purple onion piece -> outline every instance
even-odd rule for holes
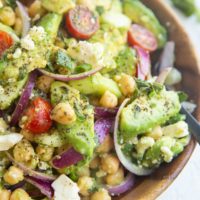
[[[31,176],[26,176],[25,178],[25,182],[26,181],[34,186],[40,190],[42,194],[43,194],[49,198],[51,199],[53,197],[54,191],[51,185],[54,182],[49,180],[47,181],[35,178]]]
[[[20,15],[22,20],[22,37],[24,37],[29,31],[31,26],[30,22],[30,18],[25,7],[21,2],[17,1],[16,2],[17,6],[19,10]]]
[[[135,175],[131,173],[128,173],[128,174],[125,179],[120,185],[114,186],[106,186],[106,188],[109,192],[111,196],[118,196],[124,193],[133,188],[133,187],[135,183]]]
[[[51,163],[54,168],[59,169],[63,168],[68,167],[77,163],[82,160],[83,160],[83,155],[78,152],[72,147],[68,149],[60,154],[55,156],[52,160]]]
[[[103,142],[105,138],[111,131],[112,127],[114,123],[114,119],[112,118],[106,118],[108,119],[104,118],[104,119],[102,118],[100,119],[99,119],[95,122],[94,129],[98,139],[99,144],[103,143]]]
[[[9,190],[13,191],[18,188],[22,188],[25,184],[25,181],[24,180],[14,185],[5,185],[5,188]]]
[[[37,77],[38,73],[35,69],[34,71],[32,71],[29,75],[29,77],[21,96],[14,111],[12,115],[10,124],[11,126],[15,126],[18,122],[24,110],[27,106],[29,102],[29,99],[31,95],[33,89],[35,85],[35,81]]]
[[[67,75],[55,74],[42,69],[38,69],[38,71],[42,73],[42,74],[50,77],[56,80],[57,80],[61,81],[66,82],[74,80],[80,80],[95,74],[96,73],[102,69],[104,68],[102,67],[98,67],[90,71],[84,72],[79,74],[71,75]]]
[[[137,73],[137,77],[141,79],[141,80],[145,80],[148,76],[150,73],[151,64],[150,60],[150,56],[149,52],[138,46],[134,46],[135,51],[136,49],[138,60]]]
[[[172,41],[168,41],[170,42],[167,42],[163,50],[158,62],[156,64],[153,69],[153,74],[156,75],[160,74],[162,70],[163,71],[166,68],[172,68],[174,64],[175,54],[175,43]]]
[[[172,68],[168,67],[168,68],[163,69],[159,75],[158,76],[156,80],[157,83],[164,84],[165,81],[170,72],[171,72]]]
[[[99,107],[95,107],[94,111],[96,120],[98,118],[111,118],[116,116],[118,109],[119,108],[108,109],[110,108]]]
[[[12,163],[18,167],[23,171],[25,175],[28,175],[33,177],[39,180],[46,181],[53,181],[57,178],[54,176],[49,175],[39,172],[35,171],[30,168],[29,168],[21,163],[15,161],[13,157],[12,157],[10,153],[6,152],[5,152],[8,158]]]

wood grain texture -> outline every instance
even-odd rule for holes
[[[196,111],[196,117],[200,122],[200,61],[199,61],[189,38],[178,19],[174,14],[170,7],[162,0],[142,0],[148,7],[152,9],[161,22],[163,24],[167,27],[169,35],[169,40],[175,41],[176,45],[176,66],[183,72],[182,90],[187,91],[191,98],[197,103],[198,107]],[[175,159],[172,163],[163,165],[150,176],[142,178],[139,178],[138,182],[133,190],[122,196],[114,199],[127,200],[153,200],[161,194],[174,180],[179,174],[189,160],[190,157],[195,147],[196,143],[194,139],[192,138],[189,144],[185,149],[183,153]]]

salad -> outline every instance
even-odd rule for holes
[[[137,0],[45,0],[23,1],[27,4],[13,0],[0,0],[0,120],[0,200],[16,200],[43,199],[66,200],[109,200],[114,196],[120,195],[133,188],[138,176],[145,176],[151,174],[163,163],[169,163],[182,152],[191,139],[184,115],[180,114],[181,102],[186,99],[186,95],[182,92],[169,91],[164,85],[172,87],[181,81],[181,74],[174,66],[174,42],[167,40],[167,32],[150,9]],[[160,58],[156,60],[156,64],[150,60],[156,51],[162,51]]]

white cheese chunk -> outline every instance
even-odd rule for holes
[[[0,151],[6,151],[13,147],[16,144],[22,140],[23,136],[23,135],[16,133],[9,133],[11,134],[1,135],[0,136]]]
[[[79,189],[76,183],[75,183],[69,178],[65,175],[60,175],[52,184],[52,186],[54,190],[54,200],[80,200],[80,197],[78,193],[79,191]]]

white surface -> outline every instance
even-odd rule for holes
[[[198,144],[190,160],[186,166],[178,177],[174,182],[157,200],[200,200],[200,148]],[[200,56],[200,21],[198,24],[196,21],[195,17],[186,18],[182,15],[176,10],[175,10],[180,18],[183,22],[183,24],[191,37]],[[200,5],[200,0],[197,0],[197,4]]]

